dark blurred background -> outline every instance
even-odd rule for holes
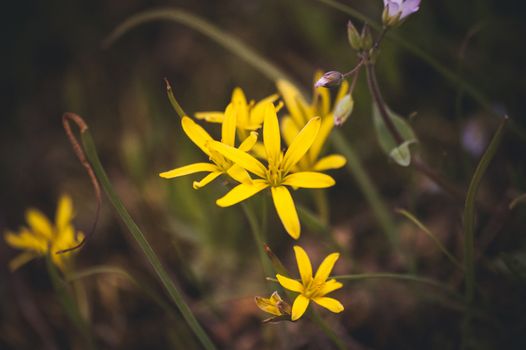
[[[186,112],[224,109],[233,88],[240,85],[249,98],[258,100],[276,91],[273,82],[207,37],[175,22],[150,23],[133,29],[109,48],[102,49],[102,41],[121,21],[141,11],[159,7],[181,7],[231,33],[276,64],[309,91],[315,69],[349,71],[357,61],[347,42],[346,25],[349,16],[316,0],[142,1],[48,1],[5,3],[1,10],[0,101],[2,110],[0,132],[0,230],[15,229],[24,224],[24,209],[37,206],[52,218],[60,193],[71,193],[76,209],[76,227],[88,231],[94,216],[95,202],[90,182],[73,153],[62,128],[61,115],[67,110],[83,116],[89,125],[103,163],[119,195],[148,236],[213,339],[224,349],[285,348],[311,349],[332,347],[313,322],[261,326],[262,315],[252,303],[253,295],[267,293],[254,246],[240,208],[220,209],[213,203],[224,191],[219,183],[194,192],[189,177],[169,181],[158,178],[158,172],[204,159],[181,131],[179,119],[167,102],[163,78],[167,76]],[[486,98],[490,108],[512,119],[496,158],[485,177],[480,197],[486,203],[502,208],[525,190],[526,91],[525,4],[518,0],[423,0],[421,10],[395,31],[405,40],[410,41],[471,85]],[[384,43],[377,67],[380,84],[390,108],[409,118],[420,141],[419,150],[431,166],[465,190],[482,151],[497,126],[498,118],[424,61],[388,38]],[[460,339],[461,312],[428,300],[426,291],[390,281],[347,285],[337,296],[347,305],[344,315],[322,314],[352,349],[457,349]],[[479,269],[484,305],[492,321],[480,325],[478,348],[525,348],[525,210],[521,205],[506,215],[481,213],[478,233],[484,243]],[[403,169],[390,162],[379,148],[370,117],[370,100],[363,73],[355,90],[355,111],[342,130],[390,208],[408,207],[461,257],[461,206],[410,169]],[[43,260],[34,261],[12,274],[6,264],[17,252],[0,241],[0,349],[81,349],[82,345],[54,297]],[[115,276],[101,275],[85,279],[90,320],[100,348],[130,349],[198,347],[180,317],[169,315],[134,286]],[[349,248],[352,258],[341,258],[337,273],[372,271],[406,271],[406,264],[391,252],[359,187],[344,169],[333,173],[339,185],[330,190],[332,226],[341,244]],[[99,264],[120,266],[163,295],[144,258],[108,203],[104,202],[96,233],[76,258],[79,269]],[[461,287],[461,279],[430,241],[404,219],[397,217],[399,236],[418,264],[418,273]],[[291,240],[283,234],[271,209],[269,242],[292,269]],[[319,236],[305,230],[300,243],[312,252],[317,263],[330,249]],[[380,19],[382,0],[341,0],[372,18]],[[511,259],[519,274],[505,263]]]

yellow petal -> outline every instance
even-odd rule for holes
[[[58,230],[68,225],[71,221],[73,217],[73,206],[71,197],[68,195],[62,195],[59,200],[59,202],[56,213],[55,220],[56,225]]]
[[[317,135],[320,125],[321,121],[319,117],[314,117],[316,118],[312,118],[298,134],[293,141],[289,147],[283,159],[283,168],[286,174],[305,154],[311,146]]]
[[[277,115],[275,109],[274,105],[271,103],[267,103],[265,106],[265,117],[263,127],[263,141],[265,146],[267,158],[269,164],[277,164],[280,158],[281,154],[281,146],[279,124]]]
[[[296,137],[300,130],[290,116],[286,116],[281,119],[281,132],[285,141],[286,144],[289,145],[293,142],[294,138]]]
[[[250,113],[250,123],[254,125],[260,125],[260,127],[264,120],[265,105],[268,103],[273,103],[278,99],[278,94],[274,94],[272,95],[267,97],[257,103],[252,109]]]
[[[168,171],[160,173],[159,176],[163,178],[168,178],[166,179],[182,176],[199,172],[210,172],[221,171],[215,164],[209,163],[195,163],[188,165],[184,166]]]
[[[346,164],[346,159],[344,156],[337,154],[333,154],[319,159],[315,165],[313,170],[318,171],[322,171],[332,169],[338,169],[342,167]]]
[[[243,151],[247,152],[251,150],[256,143],[257,141],[258,133],[253,131],[251,131],[249,136],[245,138],[238,148]]]
[[[285,80],[278,80],[276,83],[278,90],[282,96],[289,113],[299,127],[306,124],[307,120],[304,114],[304,107],[308,105],[305,100],[297,88],[289,82]]]
[[[321,283],[325,282],[332,270],[334,266],[340,255],[339,253],[332,253],[326,257],[320,265],[316,273],[314,278],[317,283]]]
[[[249,184],[253,182],[248,173],[248,172],[237,164],[233,164],[227,171],[227,174],[235,180],[240,183],[245,183]]]
[[[312,144],[309,150],[309,155],[312,162],[316,161],[326,141],[328,136],[332,130],[334,126],[334,122],[332,114],[326,116],[323,118],[318,132],[315,139]]]
[[[265,160],[266,158],[266,151],[264,146],[261,142],[257,142],[253,147],[251,150],[251,154],[252,154],[257,158]]]
[[[237,119],[238,125],[242,127],[249,123],[248,116],[248,107],[246,98],[244,93],[242,89],[237,86],[233,91],[231,101],[235,106],[238,112]]]
[[[303,248],[297,245],[293,247],[298,267],[299,272],[304,286],[307,286],[311,282],[312,278],[312,268],[310,260],[307,254]]]
[[[323,284],[323,286],[317,291],[317,296],[322,297],[331,292],[335,290],[339,289],[343,287],[343,284],[339,282],[334,279],[332,279]]]
[[[302,284],[298,281],[279,274],[277,274],[276,277],[281,286],[286,289],[296,292],[300,293],[303,292],[304,288]]]
[[[44,254],[48,249],[48,245],[49,239],[23,228],[18,234],[8,231],[4,236],[5,241],[12,247],[15,248],[27,250],[30,250]]]
[[[257,296],[255,298],[256,305],[262,310],[268,313],[278,316],[282,315],[281,314],[275,302],[274,302],[271,297],[270,299]]]
[[[262,178],[266,178],[266,169],[264,165],[259,161],[255,158],[249,154],[243,151],[216,141],[213,141],[208,145],[228,159],[244,168]]]
[[[291,316],[291,320],[294,321],[298,320],[305,312],[309,304],[309,299],[304,296],[300,294],[296,298],[293,304],[292,309]]]
[[[221,207],[227,207],[238,203],[252,196],[269,186],[265,181],[261,180],[255,180],[250,184],[240,184],[235,187],[231,190],[224,196],[220,198],[216,201],[216,204]]]
[[[328,175],[317,172],[298,172],[287,175],[282,183],[284,185],[288,185],[297,188],[325,188],[333,186],[335,183],[334,179]]]
[[[234,146],[236,130],[236,116],[237,110],[231,102],[227,107],[225,111],[225,115],[224,120],[222,124],[222,135],[221,142],[230,146]]]
[[[193,143],[197,145],[205,154],[210,155],[207,147],[207,143],[213,140],[211,136],[199,125],[190,118],[186,116],[182,118],[181,124],[182,122],[182,127],[187,136],[191,139]]]
[[[48,218],[40,211],[36,209],[31,208],[26,211],[26,220],[29,225],[31,230],[36,234],[38,234],[48,239],[51,239],[53,235],[53,229],[51,224]]]
[[[317,303],[319,305],[335,313],[339,313],[343,311],[344,309],[343,305],[337,300],[332,298],[326,297],[318,297],[313,299],[313,301]]]
[[[287,188],[283,186],[271,187],[273,200],[277,212],[280,219],[284,227],[291,237],[295,239],[298,239],[300,235],[300,223],[293,200],[291,195]]]
[[[206,111],[204,112],[199,112],[195,113],[195,118],[200,120],[204,120],[208,122],[217,123],[222,123],[224,119],[224,114],[223,112],[215,111]]]
[[[204,178],[199,181],[194,181],[193,184],[193,188],[195,189],[199,189],[205,186],[214,180],[222,174],[222,172],[218,171],[214,171],[205,176]]]

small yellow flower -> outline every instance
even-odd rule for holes
[[[289,304],[282,300],[281,296],[275,290],[270,297],[271,298],[267,298],[256,296],[255,299],[256,305],[262,310],[266,312],[275,316],[286,316],[291,314],[291,308]],[[274,319],[274,318],[269,319],[264,321],[265,323]]]
[[[297,134],[312,117],[317,116],[321,116],[321,122],[320,130],[316,139],[306,156],[297,164],[297,168],[302,171],[321,171],[340,168],[345,165],[346,159],[342,155],[334,154],[319,158],[320,154],[330,133],[334,126],[333,114],[335,105],[345,96],[349,88],[347,81],[343,81],[333,104],[331,105],[330,91],[325,88],[314,88],[314,97],[311,104],[307,103],[306,99],[294,85],[285,80],[280,80],[275,83],[279,91],[282,96],[289,114],[282,118],[281,127],[285,142],[289,145]],[[314,81],[318,81],[323,74],[320,70],[314,77]]]
[[[294,239],[298,239],[300,235],[300,224],[292,196],[286,186],[290,186],[294,188],[324,188],[332,186],[336,183],[332,177],[318,172],[292,172],[293,167],[302,159],[316,138],[320,125],[320,118],[312,118],[296,136],[284,154],[281,149],[280,133],[278,120],[275,107],[272,103],[267,103],[264,111],[263,140],[266,153],[267,166],[245,151],[235,148],[230,145],[215,141],[211,142],[210,147],[245,169],[259,177],[250,183],[240,183],[224,196],[216,201],[219,206],[224,207],[231,206],[252,196],[270,186],[275,207],[282,223],[286,230]]]
[[[239,134],[242,138],[246,137],[247,131],[260,129],[264,120],[263,107],[268,102],[272,103],[276,101],[278,97],[277,94],[271,95],[256,103],[253,99],[248,103],[242,88],[237,87],[232,91],[231,103],[237,108],[237,119],[236,124],[240,132]],[[215,123],[223,123],[226,114],[222,112],[208,111],[210,112],[199,112],[195,114],[196,118]]]
[[[310,260],[304,249],[299,246],[294,246],[294,249],[298,267],[301,278],[301,282],[278,274],[276,276],[280,284],[285,288],[292,291],[300,293],[296,298],[292,306],[291,317],[292,321],[299,319],[305,312],[311,300],[323,307],[335,313],[341,313],[344,309],[343,305],[337,300],[326,296],[329,293],[342,287],[342,284],[334,279],[328,280],[327,279],[334,266],[335,263],[339,257],[339,253],[333,253],[327,256],[320,265],[314,277],[312,275],[312,268]]]
[[[68,262],[72,255],[72,252],[68,252],[56,254],[59,251],[74,247],[81,243],[84,237],[83,233],[79,231],[76,234],[72,222],[74,212],[71,198],[67,195],[61,196],[57,209],[54,226],[50,221],[43,213],[36,209],[31,208],[26,211],[26,220],[29,227],[22,227],[17,234],[7,230],[4,235],[5,240],[11,247],[27,251],[12,259],[9,265],[11,270],[15,270],[24,264],[39,256],[44,256],[49,253],[54,264],[64,272],[67,268]]]
[[[209,142],[213,141],[212,137],[200,126],[194,122],[190,117],[184,116],[181,121],[183,130],[187,135],[209,158],[210,162],[206,163],[196,163],[184,166],[158,174],[162,177],[168,179],[200,172],[209,172],[202,180],[193,182],[194,189],[198,189],[207,185],[222,174],[227,174],[235,180],[241,183],[251,183],[250,175],[241,167],[234,164],[219,153],[213,150],[208,147]],[[227,145],[234,147],[236,132],[237,109],[230,103],[225,110],[224,117],[222,124],[222,135],[221,142]],[[251,132],[249,136],[240,144],[239,149],[243,151],[249,151],[257,141],[257,132]]]

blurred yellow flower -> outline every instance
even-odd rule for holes
[[[320,87],[314,89],[313,96],[313,101],[309,104],[297,88],[291,83],[285,80],[279,80],[275,83],[285,103],[288,113],[281,121],[281,126],[283,137],[286,143],[290,145],[293,139],[309,120],[316,116],[321,116],[321,126],[318,134],[307,154],[297,165],[298,170],[305,171],[319,171],[342,168],[345,164],[346,160],[342,155],[334,154],[319,158],[320,154],[331,131],[334,125],[333,115],[334,111],[334,106],[347,94],[349,87],[347,81],[343,81],[337,94],[335,101],[331,104],[330,90]],[[318,81],[323,74],[321,71],[317,71],[313,81]]]
[[[68,262],[72,255],[72,252],[68,252],[57,254],[57,252],[71,248],[80,244],[84,237],[82,232],[75,232],[72,222],[74,214],[72,200],[68,195],[62,195],[59,201],[55,217],[55,224],[53,225],[50,221],[41,211],[31,208],[26,211],[26,220],[29,227],[22,227],[17,234],[7,230],[4,235],[5,240],[11,247],[24,250],[26,251],[20,254],[11,261],[9,265],[11,270],[15,270],[24,264],[39,256],[44,256],[49,253],[54,264],[64,272],[67,268]]]
[[[320,265],[314,277],[312,275],[312,268],[310,260],[304,249],[299,246],[294,246],[294,249],[298,267],[301,278],[301,282],[278,274],[276,276],[280,285],[289,290],[300,293],[296,298],[293,304],[290,318],[294,321],[300,318],[306,310],[311,300],[323,307],[335,313],[341,313],[344,309],[343,305],[337,300],[333,298],[327,297],[325,295],[342,287],[342,284],[334,279],[328,280],[327,279],[334,266],[335,263],[339,257],[339,253],[333,253],[327,256]]]
[[[208,147],[209,142],[213,141],[212,137],[200,126],[194,122],[191,118],[184,116],[181,121],[183,130],[192,141],[196,145],[209,157],[210,162],[195,163],[158,174],[162,177],[168,179],[200,172],[209,172],[202,180],[193,182],[194,189],[198,189],[208,184],[222,174],[227,174],[235,180],[241,183],[251,183],[250,177],[246,171],[238,165],[234,164],[219,153],[213,150]],[[222,122],[222,133],[221,142],[234,148],[236,133],[237,108],[231,103],[226,108]],[[251,132],[249,136],[240,144],[239,149],[243,151],[249,151],[257,141],[257,132]]]
[[[276,290],[270,297],[271,298],[267,298],[256,296],[255,299],[256,304],[262,311],[266,312],[275,316],[285,316],[291,314],[291,306],[284,301],[283,300]]]
[[[280,130],[275,107],[272,103],[266,103],[264,111],[263,139],[266,156],[267,166],[245,151],[217,141],[212,141],[209,147],[260,178],[248,183],[241,183],[216,202],[220,207],[227,207],[242,201],[270,186],[274,204],[279,217],[286,230],[294,239],[298,239],[300,235],[300,224],[292,196],[286,186],[297,188],[324,188],[332,186],[336,183],[332,177],[318,172],[292,172],[293,167],[302,159],[316,138],[320,125],[320,117],[312,118],[296,136],[284,154],[281,149]]]
[[[237,119],[236,123],[241,138],[245,138],[247,135],[247,131],[260,129],[264,120],[263,107],[267,102],[274,103],[278,98],[277,94],[274,94],[265,98],[257,103],[253,100],[247,103],[246,97],[242,89],[236,86],[232,93],[231,102],[235,107],[237,111]],[[225,117],[225,113],[217,111],[209,111],[205,112],[199,112],[195,114],[196,118],[210,122],[217,123],[223,123]]]

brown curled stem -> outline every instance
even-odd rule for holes
[[[82,134],[88,130],[88,126],[81,117],[76,114],[67,111],[62,117],[62,123],[66,134],[74,152],[90,178],[95,193],[97,206],[96,208],[95,217],[91,228],[87,235],[84,236],[80,243],[75,246],[65,249],[57,251],[56,254],[61,254],[75,250],[80,248],[84,245],[86,241],[94,232],[98,223],[101,205],[101,191],[100,186],[91,165],[87,159],[84,152],[75,135],[71,127],[70,122],[73,122],[78,127],[81,134]]]

